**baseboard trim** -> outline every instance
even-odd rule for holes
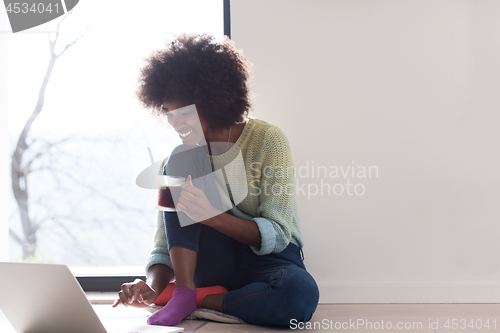
[[[345,304],[366,303],[370,304],[393,303],[466,303],[500,303],[500,283],[444,283],[442,284],[320,284],[320,303],[340,303]]]

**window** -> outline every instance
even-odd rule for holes
[[[135,176],[151,162],[147,148],[151,147],[155,160],[165,157],[180,141],[167,126],[151,118],[135,98],[139,66],[144,58],[174,35],[184,32],[209,33],[219,38],[224,35],[223,0],[144,1],[124,5],[93,0],[79,2],[71,14],[25,32],[7,35],[7,51],[8,117],[7,128],[1,128],[8,143],[2,150],[2,189],[7,187],[8,223],[1,223],[0,243],[5,245],[6,233],[10,234],[8,248],[0,248],[4,260],[67,264],[79,275],[111,275],[133,276],[144,274],[143,265],[151,249],[156,217],[155,204],[157,191],[141,189],[135,185]],[[54,40],[60,22],[55,52],[60,53],[66,45],[73,43],[56,61],[46,88],[43,108],[30,127],[26,125],[35,108],[50,59],[49,39]],[[20,164],[18,176],[11,177],[11,154],[18,148]],[[21,132],[27,128],[25,146],[19,139]],[[6,114],[2,111],[2,126]]]

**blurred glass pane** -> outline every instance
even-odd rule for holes
[[[135,97],[138,73],[143,59],[155,49],[160,48],[174,35],[184,32],[210,33],[221,39],[223,35],[223,0],[143,1],[129,4],[88,0],[80,2],[61,25],[56,47],[57,54],[78,38],[56,61],[46,88],[43,108],[27,132],[20,166],[15,168],[21,175],[10,179],[9,224],[10,233],[9,261],[22,261],[61,263],[73,266],[142,266],[151,248],[156,218],[156,191],[141,189],[135,185],[135,178],[139,171],[151,162],[146,148],[151,146],[155,160],[165,157],[179,142],[167,127],[149,116],[148,111],[142,109]],[[54,40],[60,18],[43,26],[30,29],[25,33],[9,35],[8,48],[8,122],[9,156],[20,143],[19,138],[35,108],[50,59],[49,37]],[[12,189],[17,187],[17,201]]]

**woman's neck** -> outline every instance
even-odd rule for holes
[[[230,129],[229,127],[228,129],[224,129],[221,131],[213,131],[209,133],[205,133],[205,140],[206,138],[207,143],[220,142],[228,142],[228,137],[230,141],[229,135]]]
[[[219,155],[224,153],[232,147],[232,144],[236,142],[240,136],[248,120],[243,121],[245,122],[239,123],[221,131],[216,131],[209,133],[205,133],[205,138],[209,147],[208,155]]]

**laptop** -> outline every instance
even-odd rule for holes
[[[113,333],[117,332],[152,333],[183,332],[185,328],[148,325],[145,322],[118,330],[106,329],[93,309],[76,279],[66,265],[14,263],[0,263],[0,308],[17,333]]]

